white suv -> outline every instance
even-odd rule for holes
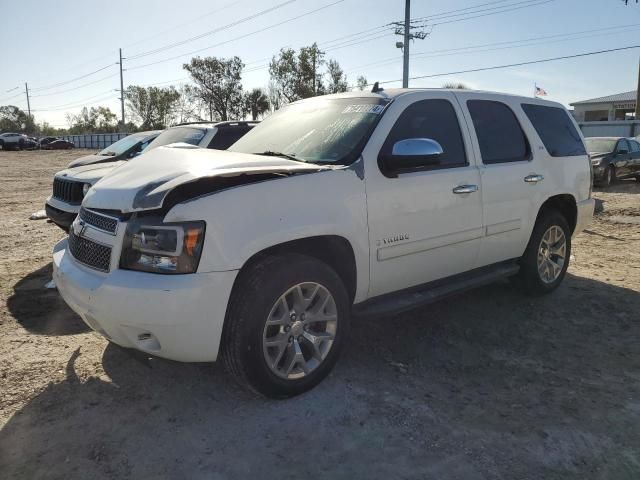
[[[268,396],[287,397],[310,389],[329,373],[347,339],[351,313],[372,316],[415,307],[464,289],[507,277],[526,292],[537,294],[554,291],[565,275],[571,254],[571,239],[590,222],[595,202],[590,198],[590,164],[577,124],[561,105],[536,99],[482,92],[421,89],[347,93],[295,102],[275,113],[226,151],[162,147],[112,172],[87,193],[70,235],[53,249],[54,277],[61,295],[89,326],[117,344],[178,361],[215,361],[220,354],[231,372],[245,384]]]

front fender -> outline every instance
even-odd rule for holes
[[[355,300],[364,299],[368,290],[369,270],[369,250],[365,188],[364,182],[353,169],[339,169],[289,176],[235,187],[196,198],[177,205],[168,212],[165,218],[166,222],[197,220],[204,220],[206,224],[206,236],[198,272],[224,271],[240,269],[250,257],[266,249],[286,242],[315,236],[332,235],[343,237],[350,243],[354,253],[358,275]]]

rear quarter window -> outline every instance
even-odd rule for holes
[[[586,155],[586,151],[579,134],[569,116],[568,112],[564,108],[531,104],[522,104],[523,109],[543,143],[549,154],[553,157],[561,157]]]

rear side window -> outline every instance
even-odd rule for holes
[[[522,104],[522,108],[537,132],[550,155],[554,157],[577,156],[586,154],[586,150],[578,132],[569,117],[567,112],[563,108],[529,104]]]
[[[640,143],[637,142],[633,140],[629,140],[628,143],[629,143],[631,148],[631,152],[638,153],[636,152],[640,152]]]
[[[530,159],[530,147],[523,131],[513,111],[505,104],[497,101],[477,100],[469,100],[467,104],[479,143],[483,164],[490,164],[523,161]]]
[[[448,100],[441,99],[420,100],[407,107],[401,114],[391,130],[381,150],[381,154],[390,155],[394,144],[401,140],[417,138],[428,138],[436,141],[443,147],[443,154],[438,157],[438,163],[432,168],[449,168],[467,165],[465,150],[458,119],[455,110]]]
[[[228,128],[220,127],[208,146],[211,149],[226,150],[250,130],[247,128]]]

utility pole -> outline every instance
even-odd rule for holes
[[[125,115],[124,98],[123,77],[122,50],[120,47],[119,52],[119,57],[120,79],[120,91],[121,97],[120,95],[121,105],[121,131],[124,131],[125,125]]]
[[[25,90],[27,103],[28,111],[28,116],[31,117],[30,104],[29,94],[28,85],[26,81],[25,83]]]
[[[323,55],[325,52],[319,50],[316,44],[314,42],[312,53],[313,78],[313,96],[317,96],[317,80],[316,76],[317,62],[317,56],[319,55]]]
[[[403,61],[403,88],[408,88],[409,82],[409,63],[410,39],[410,0],[405,0],[405,9],[404,32],[404,38]]]
[[[395,34],[403,36],[403,42],[396,42],[396,47],[403,49],[403,88],[408,88],[409,84],[409,70],[410,48],[410,42],[415,39],[423,39],[427,37],[428,33],[424,31],[417,31],[412,34],[411,30],[419,26],[411,26],[410,0],[405,0],[405,17],[404,22],[393,22],[392,25],[395,25]]]

